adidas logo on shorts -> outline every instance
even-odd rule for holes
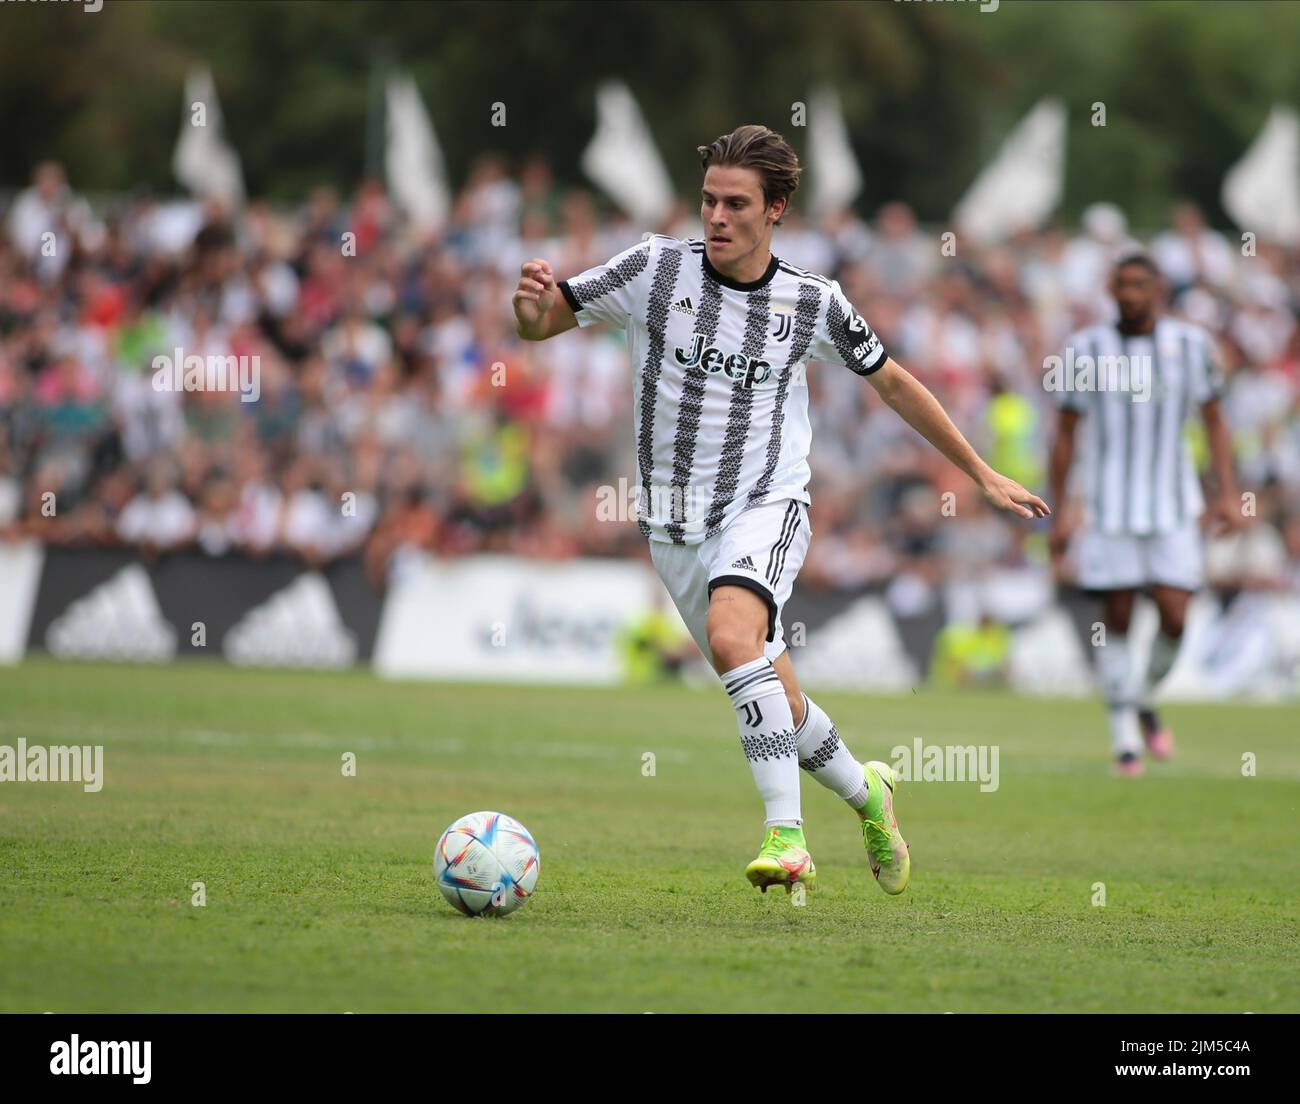
[[[673,304],[670,309],[678,311],[693,316],[696,314],[690,297],[688,296]]]
[[[755,571],[756,569],[751,557],[747,555],[731,564],[731,568],[740,568],[746,570]]]

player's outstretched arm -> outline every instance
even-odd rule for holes
[[[557,286],[550,263],[536,258],[521,266],[521,276],[511,301],[516,315],[518,336],[527,341],[540,341],[574,328],[578,323],[575,315]]]
[[[1218,399],[1211,399],[1203,404],[1201,409],[1210,455],[1214,494],[1208,506],[1208,513],[1212,531],[1217,535],[1243,528],[1246,522],[1237,488],[1230,434]]]
[[[953,423],[931,392],[891,358],[887,358],[885,364],[867,377],[887,404],[978,485],[988,501],[998,508],[1027,518],[1051,516],[1047,505],[1016,482],[996,472],[983,461]]]
[[[1079,412],[1071,409],[1061,409],[1058,414],[1056,430],[1049,455],[1049,494],[1058,504],[1059,511],[1053,518],[1049,541],[1049,549],[1054,568],[1059,572],[1071,534],[1070,524],[1067,520],[1070,512],[1063,508],[1069,474],[1073,465],[1075,450],[1075,434],[1080,418]]]

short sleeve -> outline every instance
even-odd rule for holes
[[[1192,343],[1190,368],[1192,384],[1192,393],[1197,403],[1202,404],[1221,397],[1224,391],[1224,382],[1221,357],[1215,340],[1205,331],[1201,329]]]
[[[582,328],[602,321],[623,328],[636,312],[636,304],[646,302],[651,252],[654,247],[654,239],[650,238],[619,253],[604,264],[594,266],[571,278],[559,282],[558,286]]]
[[[837,281],[831,281],[830,296],[823,318],[814,335],[809,354],[812,360],[828,363],[840,363],[858,375],[870,375],[885,363],[887,354],[880,339],[847,299]]]

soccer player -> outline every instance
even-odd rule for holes
[[[1155,690],[1173,665],[1182,639],[1189,598],[1202,585],[1202,549],[1198,523],[1206,504],[1183,430],[1194,404],[1199,407],[1206,431],[1217,493],[1210,511],[1212,521],[1234,529],[1241,521],[1228,434],[1218,401],[1223,388],[1215,345],[1205,330],[1160,313],[1161,279],[1155,264],[1142,252],[1123,256],[1113,267],[1109,289],[1118,307],[1119,323],[1093,325],[1068,338],[1057,399],[1060,411],[1050,458],[1050,496],[1061,503],[1075,454],[1075,428],[1087,417],[1083,475],[1084,523],[1074,542],[1078,585],[1103,599],[1104,642],[1096,648],[1097,677],[1107,706],[1116,774],[1130,776],[1143,773],[1143,747],[1159,760],[1171,757],[1174,741],[1152,705]],[[1136,669],[1127,637],[1136,592],[1147,591],[1158,609],[1160,627],[1144,671]],[[1048,542],[1058,568],[1072,536],[1063,510],[1055,516]]]
[[[928,390],[888,356],[878,337],[845,297],[838,283],[784,262],[771,251],[773,228],[781,223],[802,170],[784,138],[764,126],[746,125],[699,149],[704,170],[701,206],[704,237],[687,241],[654,234],[603,264],[559,282],[547,261],[525,262],[513,301],[520,338],[541,341],[572,328],[604,322],[626,329],[633,365],[639,524],[658,572],[700,649],[711,659],[736,712],[743,748],[765,807],[765,839],[745,874],[754,886],[815,884],[815,871],[801,827],[800,767],[847,802],[857,815],[872,872],[887,894],[901,893],[909,880],[910,858],[893,811],[894,772],[886,763],[856,761],[825,713],[801,691],[783,639],[781,613],[809,547],[810,426],[804,366],[808,359],[838,364],[868,379],[888,404],[975,481],[993,505],[1028,518],[1049,514],[1043,502],[984,464]]]

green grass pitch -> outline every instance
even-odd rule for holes
[[[887,898],[871,880],[854,816],[835,797],[804,779],[805,825],[820,881],[801,908],[783,893],[753,891],[741,873],[761,842],[761,812],[727,701],[718,689],[574,689],[387,683],[368,675],[245,671],[207,663],[152,667],[36,663],[0,670],[0,742],[103,744],[106,784],[94,795],[71,783],[0,784],[0,1010],[7,1011],[953,1011],[1300,1011],[1300,712],[1293,706],[1172,705],[1166,712],[1180,744],[1177,760],[1133,781],[1111,779],[1100,704],[997,695],[817,696],[859,758],[889,758],[892,746],[912,742],[998,745],[1001,787],[939,782],[905,784],[896,808],[913,853],[912,885],[901,898]],[[539,840],[543,864],[536,898],[505,920],[464,919],[444,902],[431,880],[432,843],[456,816],[487,807],[517,816]],[[206,906],[191,905],[193,882],[206,884]],[[356,777],[341,772],[344,752],[357,755]],[[1256,755],[1257,776],[1242,777],[1245,752]],[[656,755],[654,776],[643,774],[644,753]],[[1105,907],[1094,905],[1096,882],[1105,883]]]

